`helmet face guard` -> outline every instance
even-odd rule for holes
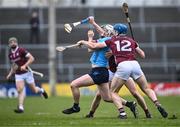
[[[113,27],[115,32],[119,34],[127,34],[127,31],[128,29],[126,25],[122,24],[118,23],[120,24],[115,24],[114,27]]]
[[[108,24],[104,25],[101,26],[101,27],[105,32],[106,37],[107,36],[111,36],[114,35],[114,30],[112,25]]]

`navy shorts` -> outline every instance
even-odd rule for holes
[[[94,83],[98,85],[103,83],[107,83],[109,80],[109,73],[107,68],[105,67],[94,67],[96,68],[92,68],[92,69],[89,75],[91,75],[89,76],[93,79]]]

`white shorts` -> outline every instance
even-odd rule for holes
[[[109,72],[109,81],[112,81],[113,78],[115,73],[111,72],[113,71],[108,70]]]
[[[23,74],[15,74],[15,80],[18,81],[25,81],[26,83],[31,84],[35,82],[34,80],[33,73],[31,72],[27,72]]]
[[[139,64],[136,60],[132,60],[134,61],[125,61],[118,64],[117,69],[117,70],[114,76],[120,78],[124,80],[128,80],[129,77],[131,77],[135,80],[139,78],[139,77],[143,75],[143,73]]]

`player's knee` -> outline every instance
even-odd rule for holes
[[[76,87],[76,85],[73,81],[70,85],[71,89],[75,89]]]
[[[71,89],[74,89],[80,87],[78,85],[80,84],[76,81],[72,81],[70,85]]]

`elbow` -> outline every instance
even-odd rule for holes
[[[145,54],[141,57],[144,59],[145,59]]]
[[[89,44],[89,48],[94,50],[95,48],[96,50],[96,45],[92,45],[94,44],[90,45]]]
[[[145,56],[146,58],[144,51],[141,55],[141,58],[145,59]]]

